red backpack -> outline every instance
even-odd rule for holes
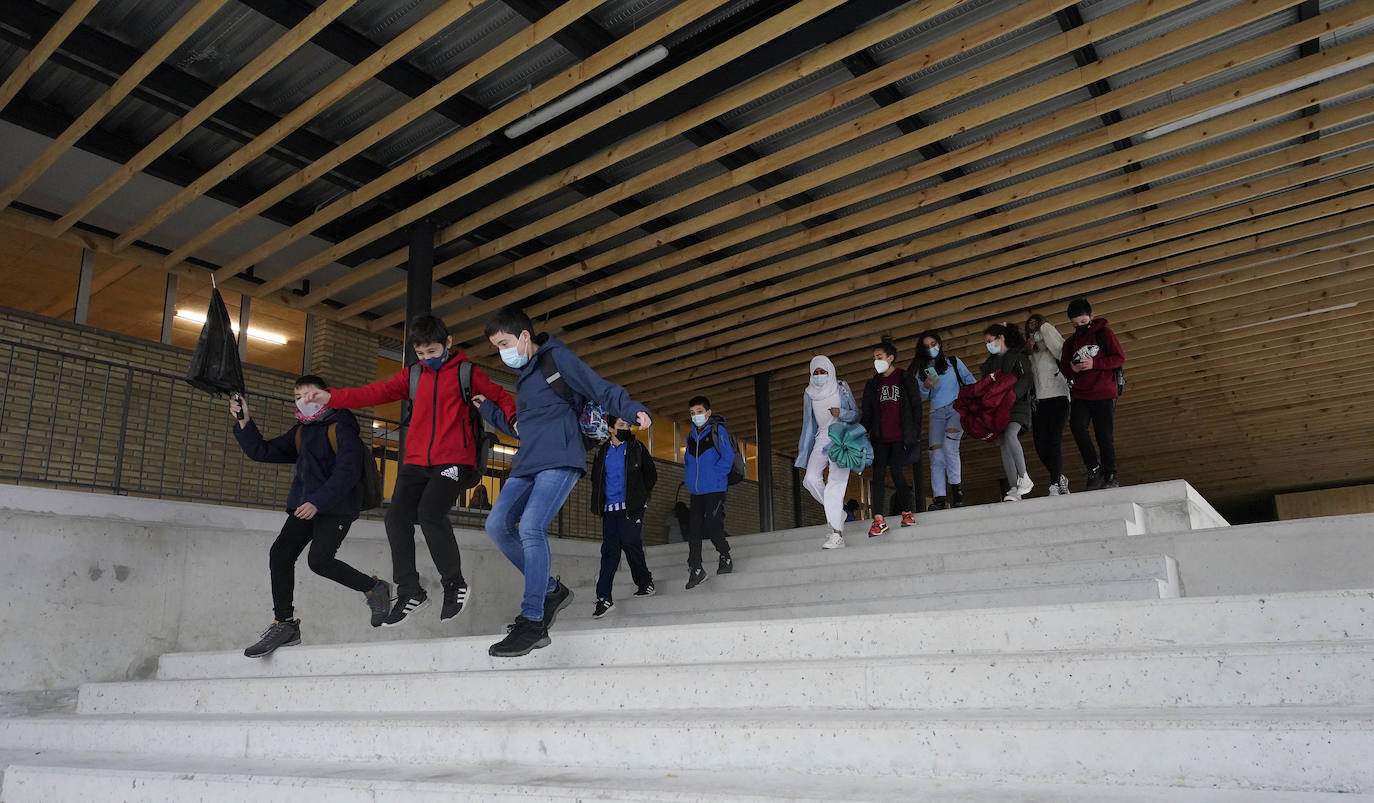
[[[1010,421],[1012,408],[1015,402],[1015,387],[1018,377],[1010,372],[994,372],[973,384],[962,386],[953,407],[960,415],[961,424],[967,437],[987,441],[995,440],[1007,427]]]

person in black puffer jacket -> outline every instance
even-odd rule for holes
[[[993,373],[1011,373],[1017,377],[1014,389],[1015,399],[1009,424],[998,439],[1004,469],[1009,488],[1002,501],[1018,501],[1034,487],[1028,474],[1019,436],[1022,431],[1030,429],[1034,400],[1033,377],[1029,362],[1022,348],[1024,341],[1017,327],[1005,324],[995,324],[985,329],[985,342],[991,356],[982,364],[981,373],[985,377]]]
[[[328,387],[321,378],[309,375],[300,377],[295,384],[297,426],[270,440],[264,439],[249,413],[246,402],[240,396],[230,400],[230,412],[237,422],[233,432],[246,456],[255,461],[296,465],[287,500],[288,517],[268,554],[275,620],[259,641],[244,651],[247,657],[264,657],[279,647],[300,644],[300,620],[293,618],[294,569],[299,555],[309,545],[308,564],[314,573],[365,594],[371,612],[372,626],[379,626],[390,602],[390,585],[340,560],[335,556],[353,521],[358,518],[361,500],[360,485],[363,475],[363,447],[356,418],[348,410],[332,410],[302,397],[309,391]]]
[[[590,493],[592,513],[603,518],[601,564],[596,590],[598,596],[593,609],[593,618],[601,618],[613,608],[612,585],[623,551],[636,587],[635,596],[649,596],[655,592],[652,575],[647,565],[643,542],[643,520],[649,497],[657,480],[657,467],[646,446],[638,441],[630,429],[630,421],[609,416],[610,436],[598,449],[593,459]]]

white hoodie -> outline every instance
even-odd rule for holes
[[[1042,340],[1036,346],[1030,357],[1037,399],[1064,397],[1070,395],[1067,382],[1060,372],[1059,362],[1065,340],[1053,325],[1043,321],[1039,329]]]

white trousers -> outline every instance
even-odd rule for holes
[[[850,470],[831,461],[829,457],[830,438],[827,432],[822,431],[816,440],[808,461],[803,485],[814,498],[823,505],[828,523],[832,530],[842,533],[846,517],[843,507],[845,494],[847,489]],[[823,476],[828,471],[828,476]]]

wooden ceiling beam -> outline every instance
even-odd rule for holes
[[[135,88],[151,72],[221,8],[227,0],[199,0],[180,18],[112,85],[84,110],[74,123],[55,140],[0,192],[0,209],[6,208],[46,172],[64,154]],[[73,29],[81,21],[77,19],[70,22]],[[60,45],[60,39],[54,46]]]
[[[351,68],[295,108],[265,131],[218,163],[195,182],[182,189],[124,232],[114,243],[121,251],[175,214],[216,184],[232,175],[247,165],[293,131],[302,126],[372,78],[383,69],[423,43],[479,4],[482,0],[453,0],[442,4],[435,10],[399,34],[366,60]]]
[[[99,0],[75,0],[6,78],[0,85],[0,109],[4,108],[19,92],[26,83],[58,48],[71,32],[83,21]]]
[[[354,4],[357,0],[327,0],[297,26],[287,31],[202,101],[167,128],[51,225],[50,236],[60,235],[111,196],[155,160],[282,61],[296,51],[322,29]]]

